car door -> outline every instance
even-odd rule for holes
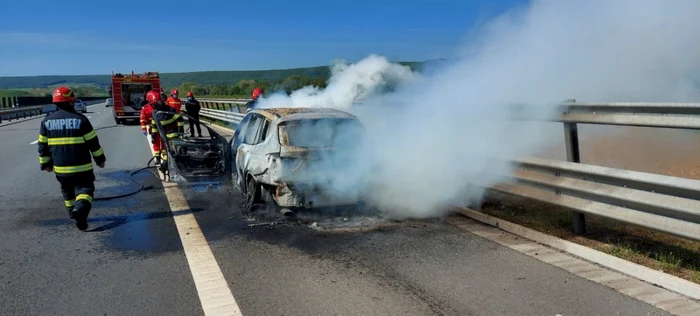
[[[251,174],[256,175],[264,170],[261,169],[262,165],[259,163],[258,158],[259,154],[255,150],[260,141],[261,131],[265,118],[258,114],[253,114],[250,119],[245,128],[245,130],[241,131],[242,138],[241,143],[237,148],[236,161],[236,165],[239,169],[239,183],[245,183],[244,175]]]
[[[253,114],[247,114],[238,125],[235,130],[230,142],[230,152],[231,158],[230,162],[231,166],[232,176],[237,183],[238,176],[238,172],[239,168],[237,168],[237,156],[238,148],[242,142],[245,130]]]

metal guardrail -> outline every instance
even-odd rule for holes
[[[247,111],[245,104],[252,99],[212,99],[202,98],[197,100],[201,103],[200,116],[206,118],[217,120],[237,125],[244,117]],[[184,108],[184,101],[183,103],[183,110]]]
[[[573,211],[573,231],[580,234],[586,233],[585,214],[595,215],[695,240],[700,240],[700,180],[696,180],[585,164],[580,163],[577,124],[593,124],[688,129],[700,129],[700,103],[579,103],[572,100],[562,104],[562,114],[552,121],[563,123],[564,127],[567,161],[532,158],[524,158],[512,162],[519,166],[513,181],[489,186],[489,190],[532,199],[565,207]],[[249,100],[216,100],[206,99],[207,105],[202,111],[202,116],[235,124],[239,123],[245,114],[239,105]]]
[[[532,199],[561,206],[583,213],[595,215],[695,240],[700,240],[700,181],[696,180],[569,162],[536,158],[526,158],[513,162],[519,165],[513,182],[501,183],[491,186],[489,190]]]
[[[491,187],[492,190],[563,206],[573,211],[573,229],[575,233],[582,234],[586,233],[585,214],[597,215],[695,240],[700,240],[700,181],[677,177],[581,164],[578,137],[578,124],[588,124],[686,129],[700,129],[700,103],[650,103],[642,102],[582,103],[570,100],[562,105],[562,114],[554,121],[563,123],[567,158],[566,162],[562,161],[530,158],[517,161],[520,167],[513,183],[502,183]]]
[[[0,109],[0,123],[3,123],[4,120],[11,121],[14,119],[19,119],[23,118],[36,116],[48,113],[55,109],[55,105],[51,104],[45,104],[47,105],[28,106],[3,109]],[[82,101],[87,106],[101,103],[105,102],[102,100],[93,100],[89,101]]]
[[[40,115],[45,112],[43,110],[44,106],[21,107],[5,109],[0,110],[0,123],[3,123],[3,120],[12,121],[13,117],[14,119],[18,119]]]
[[[243,118],[247,114],[243,113],[239,113],[227,111],[207,109],[208,108],[202,108],[200,111],[200,116],[221,121],[237,125]]]

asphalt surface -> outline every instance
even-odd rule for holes
[[[268,213],[245,214],[241,212],[239,193],[228,184],[218,186],[197,186],[181,188],[244,315],[638,315],[666,315],[663,311],[467,232],[438,219],[426,221],[380,222],[368,228],[358,223],[374,220],[353,215],[303,214],[296,223]],[[40,119],[0,127],[0,139],[3,145],[0,173],[0,275],[0,315],[204,315],[184,251],[161,184],[153,175],[144,171],[135,177],[154,188],[126,198],[95,202],[87,232],[80,232],[67,217],[58,185],[53,174],[39,171],[36,139]],[[110,110],[101,104],[89,107],[88,116],[96,129],[107,158],[106,168],[95,170],[98,179],[96,197],[125,193],[138,187],[128,177],[130,172],[145,166],[151,155],[146,140],[137,126],[114,126]]]

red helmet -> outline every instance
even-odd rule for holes
[[[53,103],[57,103],[68,102],[72,104],[75,103],[76,98],[72,90],[69,88],[65,86],[60,86],[54,90],[53,95],[52,101]]]
[[[146,95],[146,100],[147,100],[149,104],[153,105],[162,101],[161,94],[152,90],[150,91],[148,91]]]
[[[257,87],[252,91],[252,98],[254,99],[256,99],[260,96],[259,95],[263,94],[263,90],[261,88]]]
[[[169,94],[173,95],[177,95],[178,94],[178,90],[176,89],[172,89],[171,93]]]
[[[193,93],[190,91],[187,92],[187,97],[193,97]]]

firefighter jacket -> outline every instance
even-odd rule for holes
[[[66,110],[59,107],[57,111],[44,118],[41,123],[38,140],[39,161],[41,170],[52,167],[57,176],[69,176],[80,175],[93,170],[92,160],[99,164],[107,160],[100,144],[97,135],[90,122],[85,116],[74,111]]]
[[[152,135],[158,132],[157,128],[152,122],[153,118],[152,116],[153,112],[153,108],[150,104],[146,104],[141,110],[140,115],[140,124],[142,131],[147,132]]]
[[[178,98],[177,98],[170,96],[172,97],[168,97],[165,103],[169,106],[176,110],[176,113],[180,113],[182,105],[182,101]]]
[[[169,106],[175,110],[175,112],[179,114],[181,112],[182,102],[179,98],[175,98],[171,96],[172,97],[167,98],[166,103]],[[184,120],[180,121],[177,121],[177,126],[179,127],[183,127],[184,130]]]
[[[164,130],[165,135],[167,139],[176,138],[184,133],[184,118],[171,107],[167,106],[162,109],[155,109],[153,112],[153,122],[154,126],[157,119],[160,124]]]
[[[189,100],[189,99],[185,101],[185,106],[186,112],[190,115],[194,116],[198,116],[201,109],[201,106],[199,101],[195,99]]]

